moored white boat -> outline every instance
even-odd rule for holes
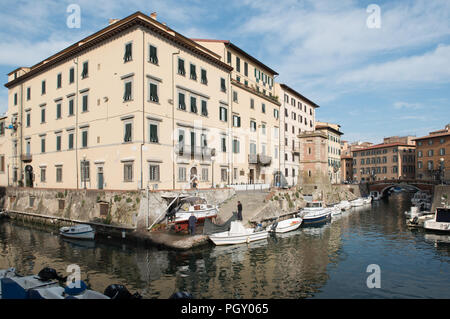
[[[209,239],[216,245],[230,245],[237,244],[248,243],[259,240],[266,239],[268,236],[268,231],[263,229],[245,228],[243,224],[239,221],[232,221],[230,227],[229,231],[222,232],[209,235]]]
[[[417,206],[422,203],[425,202],[430,202],[431,200],[431,195],[428,195],[427,193],[420,191],[419,191],[415,193],[411,200],[411,202],[412,204]]]
[[[382,198],[382,194],[380,192],[376,191],[371,191],[370,193],[370,197],[374,200],[380,200]]]
[[[93,228],[89,225],[81,224],[79,225],[69,226],[60,228],[60,235],[69,238],[84,239],[91,240],[95,238],[95,232]]]
[[[302,222],[302,218],[300,217],[295,217],[293,218],[292,218],[277,222],[275,224],[268,226],[268,230],[277,233],[284,233],[298,229],[301,226]]]
[[[367,197],[363,198],[363,201],[365,205],[370,204],[372,201],[372,197],[368,196],[370,197]]]
[[[343,200],[345,201],[341,201],[338,205],[338,207],[340,207],[342,211],[346,211],[350,209],[352,207],[349,201]]]
[[[204,221],[204,219],[216,217],[218,213],[218,207],[215,205],[211,205],[207,203],[205,199],[197,196],[191,196],[187,197],[181,197],[176,203],[172,204],[177,206],[172,208],[168,215],[170,220],[176,223],[187,223],[192,212],[197,219],[197,222],[200,223]]]
[[[350,203],[352,207],[360,207],[364,205],[365,203],[363,199],[364,198],[359,198],[357,199],[350,202]]]
[[[450,233],[450,208],[438,208],[437,207],[436,212],[434,219],[426,220],[424,223],[424,229],[432,231],[436,231],[441,232]]]
[[[306,206],[302,211],[303,224],[306,225],[321,223],[328,221],[331,217],[331,213],[330,209],[324,207],[323,202],[319,201],[316,201],[312,202],[307,202]]]
[[[331,213],[331,217],[339,216],[342,215],[342,210],[339,205],[340,204],[336,205],[330,208],[329,209]]]

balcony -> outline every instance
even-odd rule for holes
[[[292,153],[296,154],[300,154],[300,146],[296,145],[298,146],[292,146]]]
[[[27,163],[32,161],[32,155],[30,154],[22,154],[21,159],[23,162]]]
[[[249,164],[254,164],[262,166],[269,166],[271,163],[271,159],[273,159],[269,156],[261,154],[249,154]]]
[[[193,147],[189,145],[178,144],[176,145],[175,146],[175,154],[180,158],[193,160],[204,161],[211,161],[211,157],[213,156],[212,149],[207,147],[203,147],[197,146]]]

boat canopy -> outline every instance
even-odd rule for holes
[[[448,208],[437,208],[436,213],[436,222],[439,222],[450,223],[450,209]]]

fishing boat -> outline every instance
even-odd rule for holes
[[[268,227],[268,231],[274,232],[277,233],[284,233],[298,229],[302,223],[303,218],[299,217],[294,217],[292,218],[276,222]]]
[[[189,217],[193,214],[197,219],[197,224],[203,224],[206,219],[211,219],[216,217],[219,211],[218,206],[209,204],[207,202],[204,198],[196,196],[180,196],[175,197],[171,196],[165,197],[165,199],[171,201],[168,207],[166,216],[169,222],[175,224],[175,230],[178,231],[187,230]]]
[[[253,228],[245,228],[243,224],[239,221],[232,221],[230,227],[229,231],[222,232],[209,235],[209,239],[216,245],[229,245],[236,244],[249,243],[254,241],[266,239],[268,236],[269,232],[261,227]]]
[[[89,225],[84,224],[81,224],[77,225],[65,227],[60,228],[60,235],[64,237],[70,238],[79,239],[93,240],[95,237],[95,232],[93,228]]]
[[[352,207],[360,207],[364,205],[365,203],[363,198],[359,198],[357,199],[350,202],[350,203]]]
[[[342,211],[346,211],[350,209],[352,207],[350,202],[345,200],[343,201],[342,201],[338,204],[337,205]]]
[[[319,201],[315,201],[313,202],[307,202],[306,206],[302,211],[303,224],[306,225],[322,223],[327,221],[330,220],[331,216],[331,212],[328,208],[324,207],[323,202]]]
[[[371,199],[376,201],[382,199],[382,194],[380,192],[376,191],[371,191],[370,193],[370,197],[373,198]]]
[[[423,226],[426,230],[450,233],[450,208],[437,208],[436,211],[434,218],[429,220],[425,221]]]

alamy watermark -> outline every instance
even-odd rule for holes
[[[374,4],[371,4],[367,7],[366,12],[370,14],[366,20],[366,24],[369,29],[380,29],[381,27],[381,9],[378,5]]]
[[[81,271],[79,266],[75,264],[67,265],[66,272],[70,274],[67,278],[66,283],[67,287],[72,288],[70,289],[76,288],[80,288],[81,286]]]
[[[368,273],[372,273],[368,277],[366,281],[367,287],[370,289],[377,288],[381,288],[381,269],[379,265],[375,264],[370,264],[372,265],[368,265],[366,271]]]
[[[77,4],[71,4],[67,7],[66,12],[70,14],[67,18],[66,23],[67,27],[71,29],[76,28],[78,29],[81,28],[81,9],[79,5]]]

